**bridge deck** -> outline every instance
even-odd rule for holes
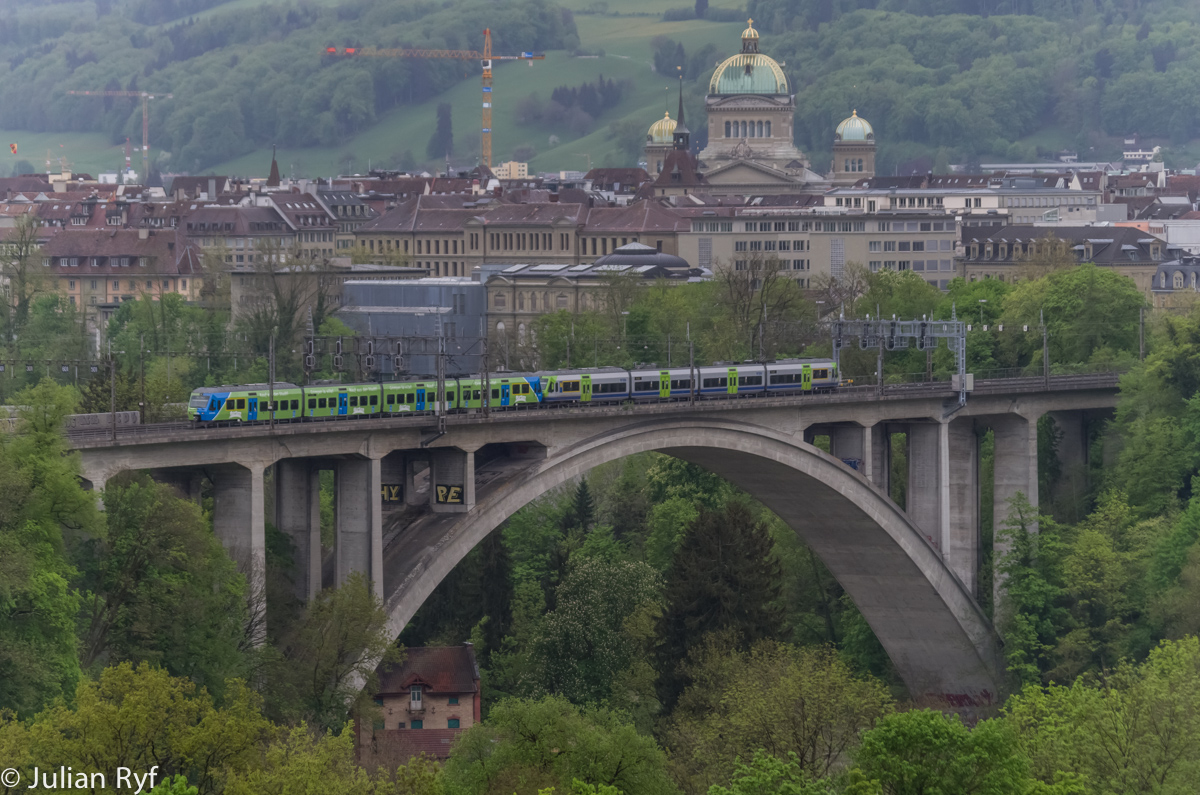
[[[720,412],[750,407],[763,408],[815,405],[891,402],[922,399],[954,399],[958,394],[947,381],[887,385],[880,389],[873,385],[843,387],[834,392],[810,394],[743,396],[697,400],[656,401],[607,405],[543,404],[527,408],[496,410],[486,417],[477,411],[446,414],[446,426],[462,426],[488,422],[540,422],[552,417],[585,416],[649,416],[671,412]],[[437,422],[434,414],[423,413],[417,415],[374,418],[343,418],[270,424],[266,422],[198,426],[188,421],[121,427],[113,440],[111,429],[87,429],[68,432],[69,444],[78,450],[133,444],[146,444],[342,432],[352,426],[354,430],[384,430],[402,428],[425,428]],[[1042,376],[977,380],[972,395],[978,396],[1029,395],[1033,394],[1116,389],[1119,377],[1116,372],[1051,376],[1048,382]]]

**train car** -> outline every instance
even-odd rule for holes
[[[539,375],[544,385],[543,400],[549,404],[571,402],[589,403],[594,402],[618,402],[630,399],[630,372],[620,368],[611,367],[564,372],[544,373]]]
[[[789,359],[769,363],[765,366],[767,378],[766,387],[767,392],[807,392],[822,391],[836,388],[838,384],[837,364],[830,359]]]
[[[699,381],[698,392],[702,396],[732,396],[754,394],[762,394],[764,390],[764,366],[760,364],[730,364],[728,365],[697,368]]]
[[[690,398],[693,392],[692,383],[694,371],[688,367],[656,370],[635,370],[630,372],[631,380],[631,395],[634,400],[659,399],[665,400]]]
[[[293,419],[302,415],[301,404],[303,390],[296,385],[284,382],[278,382],[273,385],[265,384],[236,385],[198,388],[192,392],[188,406],[188,419],[195,421],[211,422],[230,421],[252,422],[271,419],[271,409],[275,411],[275,419]],[[274,407],[270,405],[272,393],[275,401]]]

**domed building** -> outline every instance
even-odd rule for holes
[[[708,122],[708,145],[699,155],[709,183],[729,188],[761,190],[777,183],[781,189],[795,190],[797,183],[825,183],[824,178],[812,172],[807,157],[793,145],[793,125],[795,101],[782,68],[775,60],[759,51],[759,34],[749,19],[747,29],[743,31],[741,51],[718,65],[711,78],[706,103]]]
[[[864,178],[872,178],[875,174],[875,137],[873,128],[868,121],[858,116],[855,109],[851,116],[842,121],[836,128],[833,145],[833,161],[829,177],[834,185],[850,185]]]
[[[651,125],[647,133],[645,150],[646,169],[651,178],[656,177],[662,170],[664,160],[673,147],[673,134],[677,125],[677,121],[670,118],[669,112],[664,112],[664,117]]]

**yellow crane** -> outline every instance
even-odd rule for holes
[[[492,124],[492,61],[524,60],[529,61],[546,59],[543,53],[524,52],[517,55],[493,56],[490,29],[484,31],[484,51],[404,48],[381,49],[377,48],[349,48],[326,47],[326,54],[336,56],[410,58],[442,58],[480,61],[482,66],[482,108],[481,157],[483,164],[490,168],[492,164],[491,132]]]
[[[148,162],[149,158],[148,135],[148,101],[156,98],[173,99],[173,94],[154,94],[142,91],[104,90],[98,91],[68,91],[67,93],[73,95],[110,97],[111,96],[140,97],[142,101],[142,114],[143,142],[142,146],[143,162],[143,173],[141,178],[144,186],[148,183],[149,175]]]

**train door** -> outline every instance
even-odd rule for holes
[[[736,395],[738,391],[738,383],[737,368],[728,368],[728,379],[727,394]]]
[[[812,391],[813,387],[813,379],[812,368],[809,364],[802,367],[801,382],[803,392],[804,391]]]
[[[417,385],[416,389],[415,408],[416,411],[425,411],[425,389],[423,385]]]
[[[671,393],[671,385],[669,371],[664,370],[660,371],[659,388],[659,394],[660,398],[669,398]]]
[[[581,402],[590,402],[592,398],[592,383],[590,374],[583,374],[581,377]]]
[[[248,421],[256,421],[258,418],[258,397],[250,397],[248,401]]]
[[[348,411],[348,394],[345,392],[339,392],[337,398],[337,407],[336,414],[340,416],[345,416]]]
[[[502,407],[506,407],[510,405],[510,386],[508,382],[503,382],[500,387],[500,404]]]

